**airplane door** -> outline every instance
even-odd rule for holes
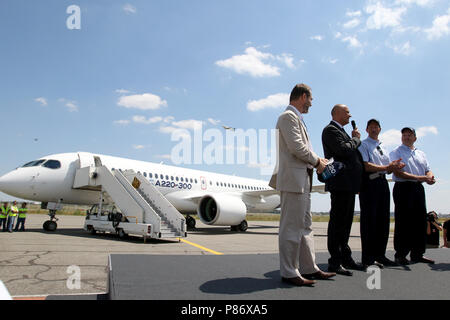
[[[84,152],[79,152],[78,155],[80,164],[80,168],[86,167],[95,166],[95,160],[93,154]]]
[[[206,178],[204,177],[200,177],[201,187],[202,190],[206,190],[207,189],[207,185]]]

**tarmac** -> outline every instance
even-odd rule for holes
[[[287,300],[310,299],[448,299],[450,295],[450,249],[428,249],[426,256],[436,259],[436,265],[416,264],[404,267],[395,267],[367,272],[355,271],[353,277],[338,276],[329,281],[319,281],[314,288],[297,288],[281,283],[279,276],[278,253],[278,222],[250,221],[247,232],[232,232],[229,227],[205,226],[198,220],[196,231],[188,231],[188,237],[180,240],[149,240],[145,243],[136,236],[121,241],[115,234],[101,234],[93,235],[83,230],[84,216],[59,216],[58,229],[54,232],[43,232],[42,225],[49,217],[45,215],[28,215],[25,232],[0,232],[0,278],[14,299],[125,299],[175,300],[196,299],[203,300],[250,299]],[[325,270],[328,257],[326,245],[327,222],[314,222],[316,261],[321,269]],[[358,223],[354,222],[349,243],[358,261],[361,248]],[[393,257],[392,233],[388,245],[388,257]]]

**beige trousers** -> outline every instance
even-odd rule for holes
[[[311,195],[309,192],[303,193],[281,192],[281,212],[279,232],[279,244],[280,272],[281,276],[286,278],[301,277],[301,274],[309,274],[314,273],[320,270],[315,262],[314,240],[312,227],[311,206]],[[308,188],[304,190],[309,190],[309,186]]]

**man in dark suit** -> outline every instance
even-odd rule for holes
[[[361,144],[360,137],[360,133],[356,127],[352,132],[352,138],[345,132],[344,127],[348,123],[351,116],[349,109],[346,105],[338,104],[333,107],[332,112],[332,120],[324,129],[322,133],[322,141],[325,158],[343,163],[345,167],[335,176],[325,182],[325,190],[330,192],[331,196],[331,203],[330,218],[328,226],[328,250],[331,256],[328,262],[329,264],[328,271],[349,276],[353,273],[346,269],[365,270],[364,266],[355,262],[351,256],[352,252],[348,244],[354,213],[355,196],[359,191],[362,182],[363,164],[358,148]]]

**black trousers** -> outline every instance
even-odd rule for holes
[[[385,257],[385,253],[388,241],[390,224],[390,192],[387,180],[383,176],[372,180],[365,181],[364,186],[359,195],[360,203],[360,230],[362,249],[362,263],[370,265],[375,261],[381,258]]]
[[[394,241],[395,257],[406,257],[410,252],[412,259],[422,257],[426,249],[426,213],[427,215],[426,206],[425,193],[424,188],[421,183],[413,182],[396,182],[393,191],[393,197],[395,205],[395,224]]]
[[[330,266],[336,266],[353,262],[351,255],[352,253],[348,243],[354,214],[355,196],[354,192],[340,192],[335,191],[330,192],[331,202],[330,219],[329,221],[327,235],[328,235],[327,242],[328,250],[331,256],[328,261]]]

